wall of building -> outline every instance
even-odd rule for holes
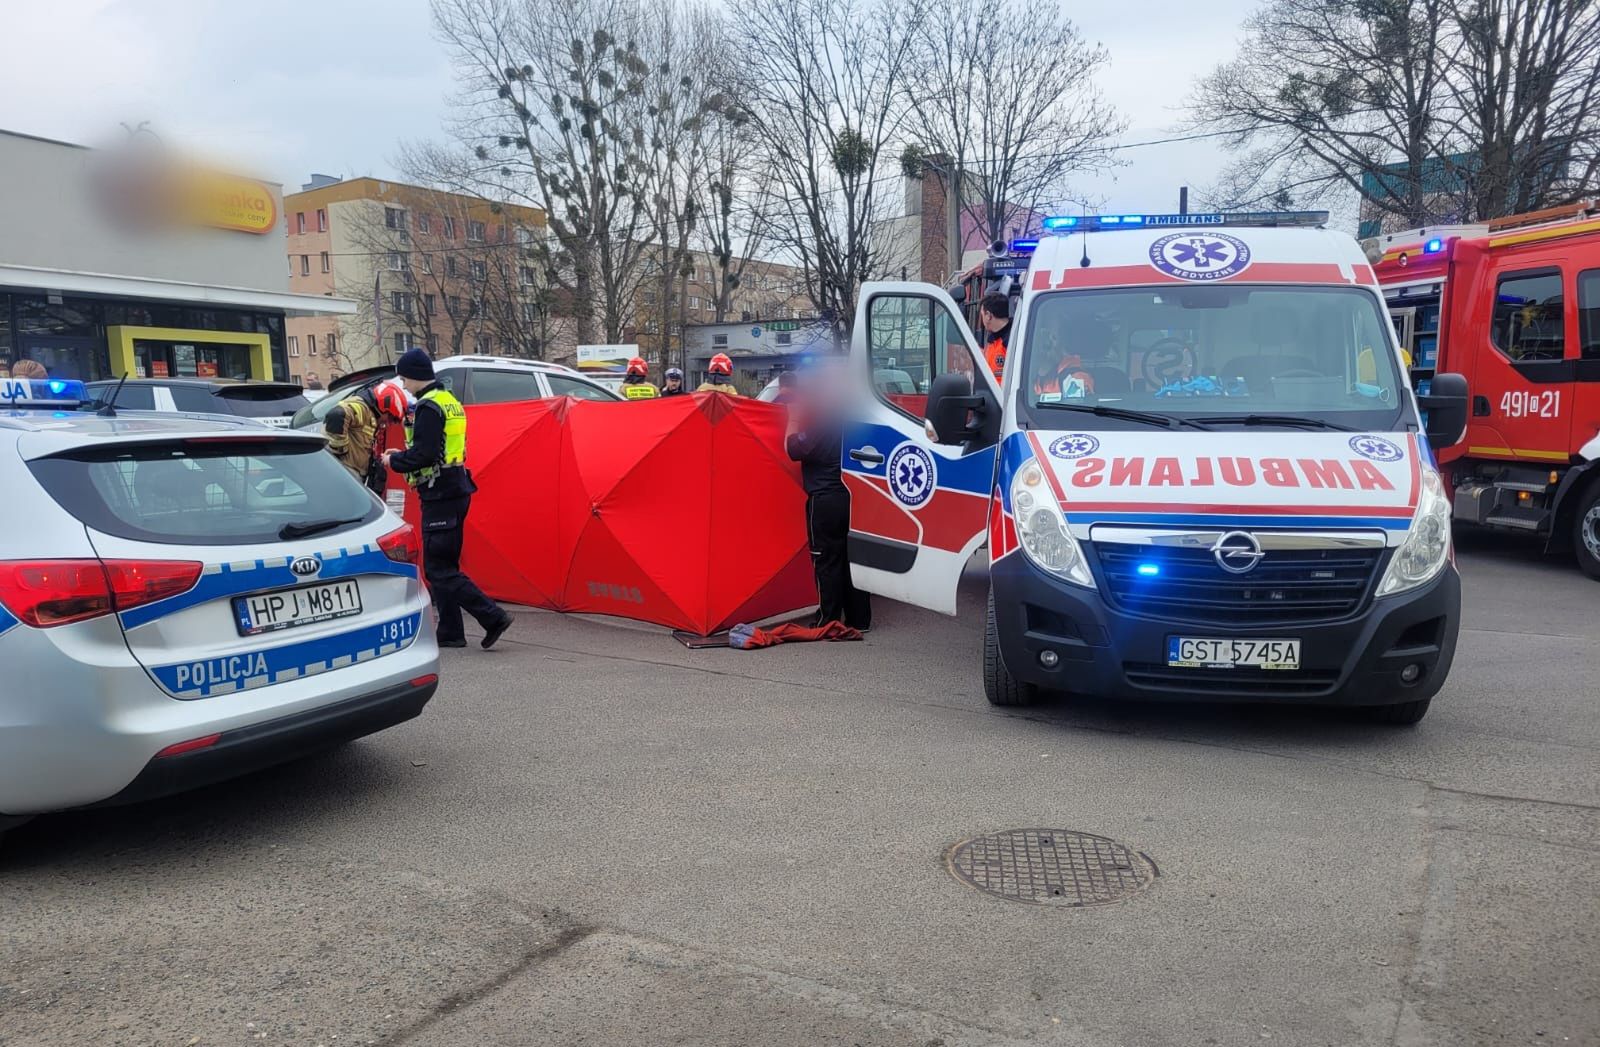
[[[107,206],[111,195],[103,178],[105,153],[73,145],[0,131],[0,172],[5,173],[0,200],[0,264],[273,291],[287,291],[281,225],[276,222],[266,234],[212,228],[137,230],[118,225]],[[277,209],[282,212],[282,187],[262,181]]]

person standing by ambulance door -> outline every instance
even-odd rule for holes
[[[836,620],[864,632],[871,628],[871,607],[869,594],[852,586],[847,546],[850,521],[850,495],[841,477],[841,448],[843,429],[843,400],[818,391],[825,383],[815,376],[819,368],[813,368],[796,396],[787,405],[786,453],[800,464],[806,499],[807,532],[819,597],[819,607],[813,628]]]
[[[406,449],[383,454],[384,466],[404,474],[407,483],[416,489],[421,506],[424,569],[438,609],[437,641],[441,647],[465,647],[463,611],[472,615],[486,632],[480,646],[489,649],[512,624],[512,616],[487,597],[460,568],[465,519],[476,487],[465,465],[467,421],[463,407],[451,393],[436,382],[432,361],[423,349],[413,348],[401,356],[395,368],[406,389],[417,398],[412,423],[405,428]]]
[[[628,361],[626,373],[622,387],[623,396],[629,400],[635,400],[657,398],[659,394],[655,386],[648,381],[648,363],[641,357],[634,357]]]
[[[979,319],[981,330],[978,335],[984,340],[984,357],[997,383],[1002,381],[1011,330],[1011,318],[1010,299],[1004,294],[996,292],[986,295],[980,306]]]

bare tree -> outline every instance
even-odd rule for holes
[[[918,21],[917,74],[904,84],[922,146],[907,155],[908,174],[933,172],[956,199],[952,212],[969,220],[986,242],[1006,238],[1014,227],[1025,232],[1045,205],[1062,200],[1070,176],[1102,170],[1112,165],[1111,141],[1126,127],[1092,82],[1107,60],[1105,48],[1088,42],[1060,7],[1018,0],[931,0],[929,12]],[[959,244],[951,268],[960,267]]]
[[[887,196],[894,194],[895,151],[905,118],[904,83],[913,68],[915,36],[912,28],[922,16],[922,0],[751,0],[730,12],[732,34],[761,61],[745,63],[723,85],[730,118],[741,118],[761,150],[766,179],[760,187],[773,216],[773,245],[800,264],[812,303],[842,337],[852,321],[859,285],[880,271],[882,252],[873,235]]]
[[[1247,38],[1240,56],[1201,80],[1192,103],[1196,128],[1232,132],[1223,142],[1241,158],[1210,193],[1221,206],[1292,206],[1342,190],[1358,196],[1367,211],[1405,226],[1482,219],[1569,201],[1594,190],[1600,117],[1596,112],[1600,9],[1592,0],[1273,0],[1246,23]]]

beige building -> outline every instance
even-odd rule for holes
[[[682,345],[679,323],[689,326],[720,323],[747,323],[757,320],[790,320],[810,315],[812,308],[800,268],[752,258],[734,266],[739,276],[738,285],[730,288],[720,310],[718,296],[724,280],[714,257],[706,252],[690,252],[687,278],[674,282],[669,295],[664,296],[660,278],[647,274],[638,293],[633,341],[655,356],[665,347],[675,354]]]
[[[374,178],[336,179],[315,175],[302,191],[283,197],[290,286],[295,293],[349,298],[360,304],[352,316],[290,319],[287,328],[287,362],[292,377],[314,387],[346,372],[391,362],[408,347],[423,346],[436,356],[477,353],[524,357],[543,357],[552,340],[549,298],[534,251],[545,234],[546,219],[542,210]]]

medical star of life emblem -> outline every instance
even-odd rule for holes
[[[1192,231],[1163,236],[1151,245],[1149,256],[1151,264],[1161,272],[1184,280],[1202,282],[1226,279],[1244,270],[1251,262],[1250,247],[1238,238],[1217,233]]]
[[[1359,435],[1349,439],[1349,445],[1354,452],[1373,461],[1388,463],[1396,462],[1404,458],[1404,453],[1399,446],[1388,440],[1372,435]]]
[[[1094,453],[1100,446],[1100,441],[1092,435],[1083,433],[1065,434],[1054,440],[1049,446],[1049,453],[1053,456],[1068,460],[1081,458]]]
[[[934,463],[930,454],[919,446],[908,443],[902,445],[891,454],[887,464],[887,475],[891,492],[897,500],[908,507],[915,508],[927,502],[935,489]]]

